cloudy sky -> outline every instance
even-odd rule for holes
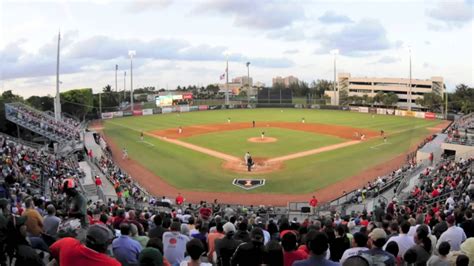
[[[1,63],[0,84],[2,90],[11,90],[25,96],[53,94],[55,89],[55,71],[57,35],[61,30],[61,90],[85,87],[92,87],[97,91],[107,84],[115,85],[115,64],[119,65],[118,89],[123,89],[123,75],[127,72],[127,89],[129,89],[129,74],[130,62],[127,56],[128,50],[136,50],[134,61],[134,87],[149,86],[172,89],[179,85],[203,85],[219,82],[219,77],[225,70],[225,58],[229,59],[229,78],[246,74],[245,62],[250,61],[250,72],[254,79],[271,85],[271,77],[293,75],[307,82],[316,79],[332,79],[333,71],[331,50],[337,48],[341,52],[337,59],[338,72],[349,72],[354,76],[408,77],[408,45],[412,48],[413,78],[427,79],[433,76],[443,76],[449,89],[460,83],[474,85],[474,0],[425,1],[345,0],[338,1],[228,0],[139,0],[133,1],[107,0],[85,1],[41,1],[5,0],[0,2],[0,59]]]

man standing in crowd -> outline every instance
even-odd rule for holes
[[[327,259],[326,260],[327,251],[329,247],[329,239],[326,233],[313,231],[311,231],[306,235],[308,248],[310,250],[309,259],[297,261],[293,263],[293,266],[312,266],[316,265],[329,266],[336,266],[340,263],[333,262]]]
[[[399,248],[399,252],[398,255],[399,257],[403,257],[406,251],[410,248],[415,245],[414,241],[413,236],[409,236],[408,233],[410,229],[410,225],[411,224],[406,221],[401,224],[400,229],[400,234],[397,236],[392,237],[388,239],[387,243],[393,241],[397,243]],[[385,244],[384,249],[387,248]]]
[[[370,249],[365,251],[361,251],[359,254],[369,262],[369,265],[378,265],[395,266],[395,257],[391,254],[385,251],[382,248],[386,242],[386,238],[387,236],[384,230],[379,228],[375,228],[369,235],[369,245]]]
[[[234,235],[236,231],[236,229],[233,223],[228,222],[223,225],[223,230],[225,234],[225,237],[215,240],[215,248],[217,260],[217,264],[221,266],[229,266],[231,258],[237,248],[242,242],[242,241],[234,239]]]
[[[316,211],[316,207],[318,203],[318,201],[314,195],[313,195],[310,201],[309,200],[309,204],[312,210],[312,212],[314,215]]]
[[[250,234],[251,238],[251,242],[244,243],[238,246],[234,254],[231,259],[231,266],[238,265],[259,265],[263,264],[264,254],[265,250],[264,249],[264,238],[263,231],[259,228],[254,228]]]
[[[60,218],[56,216],[56,210],[54,206],[55,205],[49,204],[47,207],[47,214],[44,218],[43,225],[44,231],[46,234],[55,238],[57,237],[58,230],[61,220]]]

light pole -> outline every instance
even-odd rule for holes
[[[117,78],[118,64],[116,64],[115,67],[115,90],[118,97],[118,101],[120,105],[120,94],[118,93]]]
[[[123,86],[124,102],[126,101],[126,71],[124,71],[124,81],[123,79],[124,83]]]
[[[130,70],[131,88],[130,97],[131,97],[130,101],[131,105],[131,110],[133,113],[134,107],[133,90],[133,58],[136,54],[136,51],[134,50],[129,50],[128,54],[130,58]]]
[[[54,107],[55,119],[56,121],[61,120],[61,111],[60,92],[60,82],[59,78],[60,60],[60,44],[61,36],[59,31],[58,36],[57,55],[56,75],[56,96],[54,100]]]
[[[408,98],[408,111],[411,111],[412,99],[412,70],[411,53],[411,47],[409,46],[407,47],[409,54],[409,81]]]
[[[334,95],[333,93],[334,98],[333,105],[337,105],[338,103],[336,93],[337,88],[336,73],[336,60],[338,53],[339,55],[339,51],[338,49],[334,49],[329,52],[334,56],[333,63],[334,61],[334,76],[333,87]]]
[[[246,63],[247,69],[247,84],[248,88],[247,93],[248,99],[248,103],[250,103],[250,85],[249,72],[249,68],[250,62],[248,62]]]

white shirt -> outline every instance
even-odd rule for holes
[[[438,241],[438,247],[440,243],[445,241],[449,243],[451,247],[451,251],[459,251],[461,243],[465,241],[466,237],[465,233],[463,229],[456,226],[451,226],[443,233],[441,235]]]
[[[186,243],[191,240],[186,236],[177,232],[165,232],[163,235],[163,250],[164,256],[172,265],[180,262],[184,260],[184,256],[186,249]]]
[[[414,226],[411,226],[409,232],[408,231],[407,235],[413,237],[416,235],[416,231],[420,225],[418,224]],[[431,230],[429,226],[428,229],[429,234],[431,234]]]
[[[400,235],[389,238],[383,248],[385,250],[388,243],[392,241],[396,242],[398,244],[399,250],[398,256],[403,257],[406,251],[415,245],[415,243],[413,237],[406,234],[400,234]]]
[[[368,250],[368,248],[364,247],[356,247],[352,248],[345,250],[339,262],[342,265],[345,261],[347,259],[350,257],[358,255],[359,252],[362,251]]]

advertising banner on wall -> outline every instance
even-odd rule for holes
[[[124,117],[128,116],[132,116],[133,114],[133,112],[131,111],[124,111],[123,114]]]
[[[133,116],[142,116],[143,114],[142,110],[134,110],[133,112]]]
[[[425,119],[434,119],[436,118],[436,114],[432,112],[425,112]]]
[[[172,108],[170,107],[162,107],[161,109],[163,114],[167,113],[171,113],[172,112]]]
[[[206,105],[199,105],[198,109],[201,110],[208,110],[208,106]]]
[[[404,116],[410,117],[414,117],[415,116],[415,112],[411,111],[405,111],[405,115]]]
[[[369,112],[369,108],[367,107],[359,107],[359,112],[364,113],[368,113]]]
[[[151,109],[144,109],[143,108],[142,113],[145,117],[145,115],[152,115],[153,113],[153,109],[149,108]]]
[[[113,116],[113,112],[105,112],[107,113],[102,113],[101,115],[102,119],[111,119],[115,116]]]
[[[178,111],[181,112],[189,112],[190,110],[189,111],[189,106],[187,105],[181,105],[179,106],[178,107]]]
[[[116,111],[118,112],[114,112],[113,115],[114,118],[118,117],[122,117],[123,116],[123,112],[121,111]]]
[[[350,109],[350,111],[357,112],[359,112],[359,107],[357,107],[351,106]]]
[[[377,113],[377,108],[369,107],[369,113],[373,113],[373,114]]]
[[[436,114],[436,118],[439,119],[444,119],[444,115],[442,114]]]
[[[198,111],[199,110],[199,106],[191,106],[189,107],[190,111]]]
[[[425,116],[425,112],[415,112],[415,117],[420,118],[424,118]]]
[[[153,114],[161,114],[162,112],[162,108],[160,107],[156,108],[153,109]]]
[[[193,99],[193,94],[191,93],[183,93],[182,98],[185,99]]]
[[[386,109],[382,108],[377,108],[377,114],[381,114],[384,115],[386,114]]]
[[[386,114],[389,115],[395,115],[395,110],[393,109],[386,109]]]

